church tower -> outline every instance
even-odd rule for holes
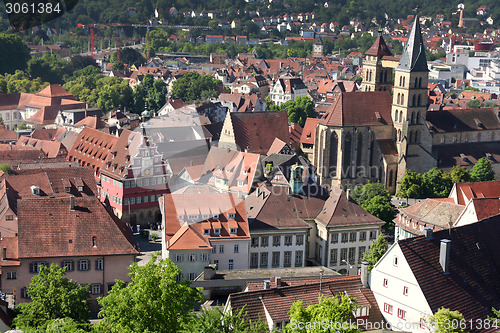
[[[427,96],[428,82],[428,69],[424,45],[419,22],[416,16],[401,58],[395,70],[395,79],[393,93],[393,98],[391,114],[394,128],[394,138],[398,152],[398,175],[397,179],[399,183],[406,169],[418,172],[424,172],[436,166],[437,162],[431,153],[432,147],[432,138],[426,124]]]
[[[382,66],[382,58],[385,56],[393,56],[380,33],[376,40],[369,50],[365,54],[365,59],[363,63],[363,91],[391,91],[392,85],[392,68]]]

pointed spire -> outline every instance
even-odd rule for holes
[[[415,19],[406,44],[402,56],[396,69],[399,70],[409,72],[415,72],[428,71],[427,62],[425,53],[425,49],[421,32],[420,25],[418,19],[418,15],[416,15]]]
[[[365,54],[367,55],[371,55],[379,57],[386,55],[387,56],[392,56],[391,52],[387,46],[382,36],[382,32],[380,32],[379,35],[372,46],[370,48]]]

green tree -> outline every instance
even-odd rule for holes
[[[346,326],[341,328],[335,327],[306,327],[301,327],[300,323],[308,323],[321,322],[325,320],[329,323],[339,323],[341,326],[344,322],[348,324],[354,321],[354,311],[358,308],[354,299],[347,295],[343,294],[328,299],[320,294],[317,304],[312,304],[304,308],[303,301],[299,299],[293,303],[289,311],[290,323],[286,325],[285,332],[313,333],[328,332],[354,333],[361,332],[359,328]]]
[[[487,159],[483,157],[478,160],[476,164],[472,167],[470,174],[471,177],[474,182],[490,181],[495,180],[495,174],[493,170],[491,164]]]
[[[11,174],[12,172],[12,170],[10,166],[8,165],[10,164],[2,163],[4,164],[0,164],[0,171],[2,171],[7,174]]]
[[[190,287],[190,282],[186,280],[178,282],[177,278],[181,271],[168,259],[157,260],[157,254],[144,266],[138,266],[135,262],[131,266],[129,275],[132,281],[127,284],[119,279],[107,296],[98,299],[101,309],[99,316],[104,319],[97,325],[97,329],[101,332],[177,332],[181,327],[182,322],[195,305],[203,301],[203,297],[200,291]]]
[[[377,183],[369,182],[364,185],[359,185],[354,188],[350,193],[351,197],[360,205],[363,205],[372,198],[376,196],[381,196],[385,200],[390,202],[391,198],[390,194],[387,190],[382,183],[378,182]]]
[[[385,238],[381,233],[378,238],[373,242],[372,243],[368,251],[364,252],[362,260],[368,262],[369,264],[368,268],[369,272],[383,255],[384,255],[388,248],[388,244]]]
[[[15,34],[10,34],[0,33],[0,74],[8,73],[12,74],[17,70],[23,70],[27,67],[27,63],[30,58],[30,51],[29,49],[21,38],[21,37]]]
[[[449,173],[441,171],[435,167],[422,175],[422,181],[426,197],[447,197],[452,189],[453,185],[452,177]]]
[[[200,99],[203,91],[211,91],[217,94],[217,88],[222,84],[220,80],[217,80],[213,77],[209,75],[203,75],[196,72],[189,72],[174,82],[172,88],[172,99],[181,99],[185,101],[190,101]]]
[[[49,53],[45,53],[41,58],[33,58],[28,61],[28,65],[27,72],[33,80],[34,79],[39,77],[42,81],[46,81],[52,84],[61,84],[65,81],[63,79],[65,76],[70,77],[72,73],[72,68],[69,62],[55,55],[50,55]]]
[[[86,325],[83,325],[70,318],[66,317],[61,319],[53,319],[46,322],[45,329],[44,333],[84,333],[88,331]]]
[[[471,181],[471,177],[469,171],[469,170],[462,166],[453,166],[451,173],[450,173],[453,183],[469,182]]]
[[[186,320],[182,323],[182,327],[179,333],[190,333],[194,332],[201,333],[210,333],[214,332],[221,333],[260,333],[268,331],[267,323],[262,320],[255,322],[247,322],[245,319],[246,312],[243,308],[233,313],[223,313],[218,309],[206,309],[201,311],[201,313],[190,313]]]
[[[31,282],[27,289],[32,302],[19,304],[17,308],[18,313],[13,322],[14,326],[18,329],[27,329],[31,328],[38,329],[42,328],[46,325],[48,321],[55,319],[70,318],[79,324],[84,324],[88,323],[90,314],[87,302],[89,295],[88,287],[82,286],[74,281],[70,280],[65,277],[65,268],[58,268],[58,265],[53,264],[49,267],[42,266],[39,273],[33,277]]]
[[[432,332],[439,333],[466,333],[466,331],[460,328],[460,325],[454,325],[451,323],[459,323],[464,322],[464,316],[458,311],[452,311],[449,309],[442,307],[437,310],[435,314],[430,318],[430,324],[435,328]]]
[[[480,108],[481,106],[481,102],[479,100],[473,99],[475,100],[471,100],[465,104],[469,108]]]
[[[401,180],[401,182],[398,188],[397,196],[401,197],[410,198],[421,198],[425,193],[425,189],[423,184],[422,175],[418,173],[412,171],[408,169],[406,169],[404,174]]]
[[[306,96],[302,96],[295,99],[295,101],[288,101],[280,105],[279,109],[283,111],[287,111],[288,118],[289,122],[298,124],[302,127],[304,126],[307,118],[316,118],[317,115],[314,109],[314,104],[311,99]]]
[[[396,212],[392,204],[388,201],[382,196],[377,195],[365,202],[362,206],[367,212],[386,222],[385,228],[384,229],[388,231],[392,230],[393,224],[393,220],[396,216]]]

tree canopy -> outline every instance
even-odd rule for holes
[[[204,97],[213,96],[215,97],[219,95],[217,89],[222,83],[221,81],[216,79],[210,75],[200,74],[196,72],[188,72],[180,78],[173,83],[171,97],[173,99],[181,99],[184,101],[190,101],[199,99],[202,97],[202,93],[205,92]],[[207,96],[207,92],[209,93]]]
[[[378,238],[373,242],[372,243],[368,251],[364,252],[362,260],[368,262],[369,265],[368,268],[370,272],[371,270],[381,257],[384,255],[388,248],[388,244],[385,238],[381,233]]]
[[[27,63],[30,58],[30,50],[19,36],[15,34],[10,34],[0,33],[0,74],[4,74],[6,73],[13,74],[17,70],[23,70],[27,67]]]
[[[306,96],[302,96],[297,98],[293,101],[288,101],[278,106],[273,104],[269,105],[268,110],[276,111],[278,110],[287,111],[288,119],[290,123],[294,123],[298,124],[302,127],[304,127],[307,117],[316,118],[317,114],[314,108],[314,104],[311,99]]]
[[[10,168],[9,164],[3,163],[1,164],[0,165],[0,171],[2,171],[6,173],[6,174],[10,174],[12,171],[11,166]],[[0,119],[1,121],[1,116]]]
[[[190,282],[186,280],[176,281],[181,271],[168,259],[157,260],[157,255],[153,255],[150,261],[144,266],[138,266],[135,262],[131,266],[129,275],[132,281],[126,285],[123,281],[117,280],[115,285],[108,295],[98,300],[101,307],[99,315],[103,320],[97,325],[97,329],[101,332],[176,332],[180,330],[182,322],[195,305],[203,301],[203,297],[200,291],[190,287]]]
[[[10,74],[0,75],[0,92],[5,93],[17,93],[21,92],[26,93],[36,93],[40,91],[48,85],[49,85],[49,82],[43,82],[40,77],[32,79],[24,72],[20,70],[16,70],[14,74]]]
[[[38,329],[45,328],[49,321],[56,319],[71,318],[75,323],[82,324],[88,323],[90,316],[87,300],[89,296],[89,291],[88,287],[79,285],[77,282],[70,280],[65,277],[65,268],[59,268],[53,263],[50,267],[41,266],[39,273],[33,277],[31,282],[27,289],[32,302],[19,304],[17,308],[18,313],[13,322],[14,326],[18,329]]]
[[[299,299],[293,303],[289,312],[290,322],[286,326],[284,331],[287,332],[309,333],[330,332],[353,333],[362,331],[355,327],[349,327],[349,325],[340,326],[345,323],[349,324],[354,322],[354,312],[357,308],[356,301],[346,294],[343,294],[335,297],[329,298],[319,295],[318,303],[309,305],[304,309],[303,301]],[[305,323],[323,322],[323,320],[334,325],[336,323],[341,324],[337,327],[308,327]]]
[[[183,322],[179,333],[190,333],[194,332],[199,333],[211,333],[215,332],[220,333],[260,333],[268,331],[267,323],[263,320],[255,322],[248,322],[245,320],[246,310],[243,308],[238,311],[234,311],[234,313],[223,313],[218,309],[205,309],[198,313],[190,313]]]
[[[492,168],[491,164],[487,159],[483,157],[483,158],[479,159],[475,165],[472,168],[470,172],[471,179],[476,182],[486,181],[490,181],[495,180],[495,174]]]
[[[351,192],[351,197],[369,213],[386,222],[384,226],[384,230],[388,231],[392,230],[394,224],[392,221],[396,214],[395,208],[391,203],[391,196],[389,192],[382,183],[378,182],[376,183],[368,182],[368,184],[356,186]]]
[[[430,319],[430,325],[434,328],[433,332],[438,333],[466,333],[466,331],[461,327],[460,323],[468,323],[464,320],[464,316],[458,311],[452,311],[448,308],[440,307],[436,312]]]

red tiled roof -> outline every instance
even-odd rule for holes
[[[307,118],[304,127],[304,129],[301,136],[300,142],[303,143],[310,144],[314,144],[315,140],[315,130],[319,120],[318,118]]]
[[[57,129],[49,129],[41,127],[37,127],[31,134],[31,138],[43,140],[54,140],[55,135],[57,131]]]
[[[392,56],[392,54],[381,35],[379,35],[372,46],[370,48],[365,54],[367,55],[371,55],[379,57],[384,56]]]
[[[51,84],[36,94],[36,95],[41,96],[53,98],[54,97],[72,97],[72,95],[67,91],[57,84]]]
[[[95,129],[100,129],[105,127],[107,125],[103,121],[96,116],[87,116],[87,117],[76,123],[75,126],[84,126],[89,127]]]
[[[289,130],[290,134],[290,139],[292,143],[300,142],[300,139],[302,134],[303,128],[298,124],[290,124]]]
[[[245,308],[247,320],[255,321],[260,319],[267,318],[266,314],[270,316],[273,322],[289,321],[289,317],[288,313],[293,303],[299,299],[303,300],[303,306],[307,306],[311,304],[316,304],[320,295],[330,298],[332,297],[346,294],[356,300],[356,304],[363,307],[368,307],[370,310],[368,322],[378,322],[383,321],[383,317],[378,307],[374,296],[370,289],[362,287],[360,276],[352,276],[327,279],[319,283],[315,283],[285,287],[274,288],[263,290],[235,293],[230,295],[228,301],[233,310],[239,310]]]
[[[336,187],[332,187],[330,195],[323,208],[315,219],[326,227],[349,225],[367,225],[365,224],[374,225],[383,225],[385,222],[370,214],[364,209],[351,199],[348,199],[345,192]]]
[[[364,126],[385,125],[392,124],[391,113],[392,98],[389,92],[385,91],[377,91],[375,92],[342,92],[334,103],[330,107],[324,116],[319,121],[320,124],[332,126]]]
[[[168,240],[167,245],[168,250],[175,250],[198,249],[211,249],[212,247],[208,241],[194,228],[188,224],[184,224],[175,234],[173,237]]]
[[[25,136],[21,136],[15,146],[29,146],[37,148],[41,150],[45,153],[48,158],[65,157],[68,153],[66,149],[62,143],[49,140],[42,140],[30,138]]]
[[[454,188],[450,194],[450,196],[456,192],[457,198],[457,204],[464,205],[468,202],[474,198],[500,198],[500,181],[489,181],[487,182],[463,183],[455,183]]]
[[[75,210],[70,210],[70,198],[65,198],[46,198],[24,199],[18,201],[18,221],[19,229],[18,236],[19,258],[55,257],[66,256],[117,255],[137,255],[138,251],[134,248],[131,230],[127,225],[109,212],[96,197],[74,197]],[[92,237],[96,237],[96,247],[93,246]]]
[[[493,315],[491,308],[500,308],[500,271],[494,267],[500,267],[500,243],[497,238],[500,233],[500,215],[481,221],[461,227],[435,232],[432,240],[427,240],[425,236],[411,238],[399,241],[399,245],[431,309],[433,313],[442,307],[461,312],[466,320],[479,321]],[[450,245],[451,251],[449,265],[449,274],[445,274],[439,262],[440,254],[440,243],[442,239],[451,240]],[[469,331],[474,333],[485,332],[496,332],[495,328],[489,329],[471,327]]]
[[[286,111],[282,111],[272,112],[267,111],[263,112],[230,113],[236,143],[243,151],[248,147],[249,151],[253,153],[265,154],[271,146],[275,138],[278,138],[285,142],[289,142],[288,119]]]

